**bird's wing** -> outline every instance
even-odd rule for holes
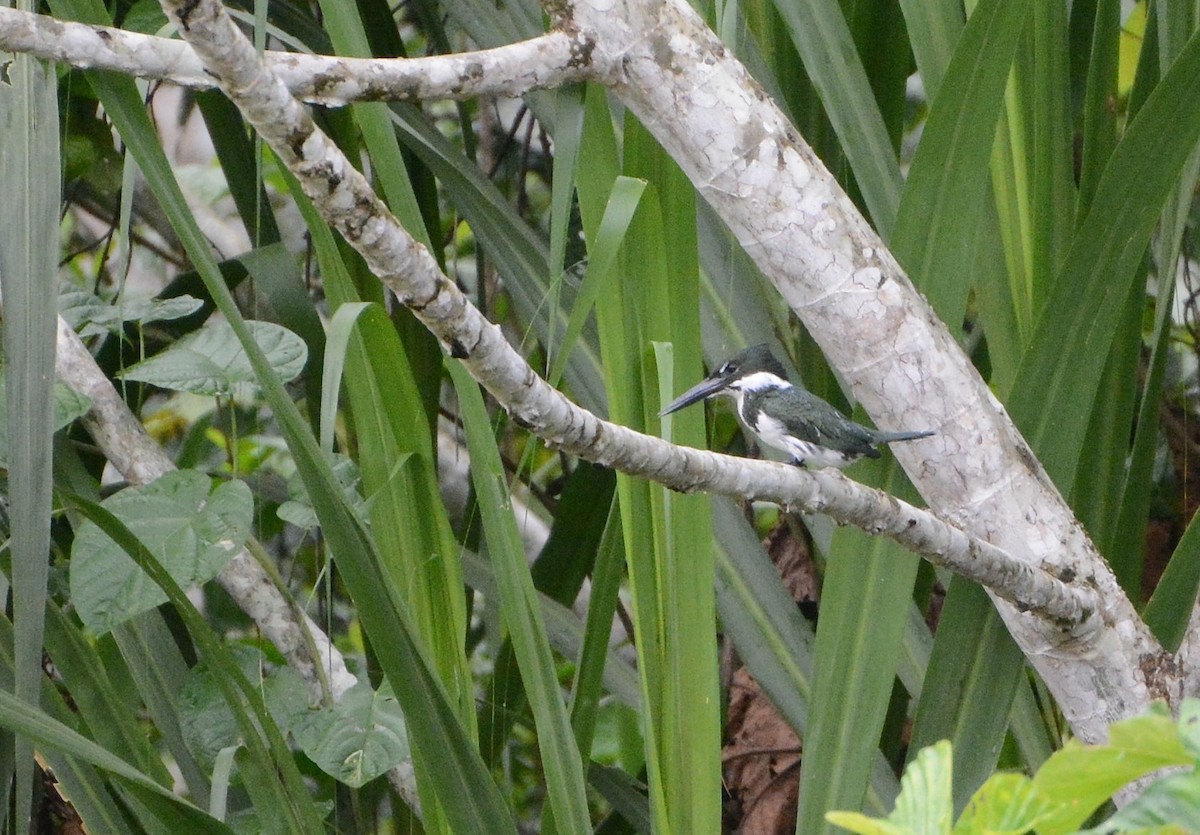
[[[805,390],[797,392],[801,396],[803,421],[813,434],[812,441],[827,447],[851,454],[878,457],[878,452],[873,448],[874,437],[870,430],[850,420],[841,412],[827,402]]]

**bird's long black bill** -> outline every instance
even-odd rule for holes
[[[727,381],[720,378],[706,379],[686,391],[661,410],[658,416],[664,416],[679,410],[694,403],[709,397],[725,388]]]

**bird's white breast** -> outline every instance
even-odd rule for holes
[[[844,467],[853,460],[842,452],[801,440],[789,435],[782,421],[760,412],[751,428],[764,443],[790,454],[795,460],[804,462],[810,468],[834,467],[840,469]]]

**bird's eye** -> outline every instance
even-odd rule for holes
[[[719,373],[723,374],[727,374],[732,373],[736,371],[736,364],[731,361],[726,363],[719,369]]]

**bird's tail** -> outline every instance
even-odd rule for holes
[[[875,432],[874,443],[888,443],[913,440],[932,436],[937,433],[933,431],[919,431],[915,432]]]

